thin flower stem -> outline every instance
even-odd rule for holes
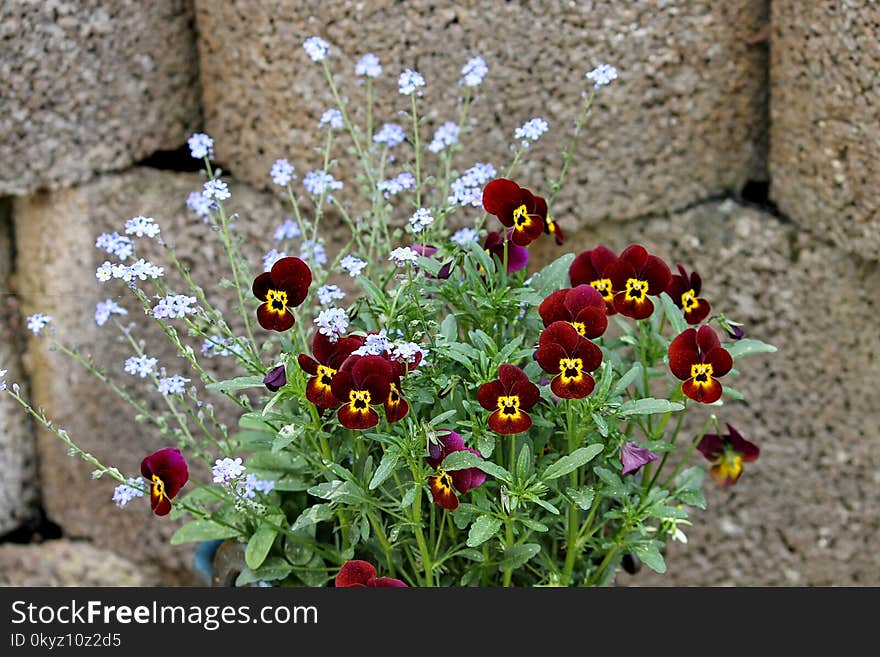
[[[569,502],[567,521],[566,555],[562,575],[562,579],[566,586],[570,583],[578,553],[577,546],[580,523],[580,511],[576,505]],[[566,406],[566,430],[568,454],[572,453],[577,448],[577,425],[573,411],[573,400],[565,400]],[[579,467],[570,473],[570,485],[575,491],[579,486]]]
[[[690,460],[700,441],[713,423],[717,425],[717,419],[713,413],[705,422],[700,431],[691,444],[684,456],[670,475],[664,481],[662,485],[664,488],[668,488],[680,471]]]
[[[335,102],[342,116],[345,127],[351,137],[357,155],[360,161],[364,172],[373,187],[376,185],[369,159],[357,136],[356,130],[350,120],[343,101],[330,71],[325,61],[321,61],[321,65]]]
[[[411,107],[413,130],[413,145],[415,158],[416,198],[415,202],[416,208],[421,208],[421,203],[422,184],[421,175],[421,158],[420,135],[419,125],[417,111],[417,106],[416,93],[411,93]]]
[[[562,158],[563,162],[559,177],[552,186],[552,191],[548,203],[548,207],[552,208],[557,196],[565,181],[578,139],[589,115],[595,96],[595,90],[591,90],[583,109],[576,122],[572,138],[570,142],[562,154]]]
[[[510,515],[508,514],[504,517],[505,535],[505,547],[508,548],[514,544],[514,538]],[[510,440],[509,461],[509,472],[514,473],[516,464],[516,441],[514,437]],[[510,566],[504,570],[503,574],[502,585],[506,588],[511,586],[513,570]]]

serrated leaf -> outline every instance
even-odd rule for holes
[[[450,454],[446,457],[440,467],[444,470],[449,471],[453,471],[471,468],[476,468],[506,483],[511,484],[511,474],[505,469],[490,461],[484,460],[478,456],[466,450],[461,450]]]
[[[574,500],[578,507],[584,510],[588,510],[592,505],[595,495],[595,491],[590,487],[584,487],[579,489],[567,488],[566,493]]]
[[[652,543],[640,544],[634,547],[633,551],[645,565],[660,574],[665,573],[667,568],[663,557],[656,545]]]
[[[259,376],[242,376],[227,380],[210,383],[205,386],[208,390],[218,391],[222,393],[233,392],[244,389],[256,387],[264,387],[263,377]]]
[[[619,415],[624,416],[654,414],[679,411],[684,409],[683,404],[662,399],[650,398],[630,400],[622,404],[618,411]]]
[[[549,466],[540,477],[544,480],[551,480],[566,475],[587,463],[603,451],[603,445],[596,444],[580,448],[568,455],[564,456]]]
[[[487,515],[482,515],[476,519],[471,526],[466,543],[468,547],[474,548],[480,545],[494,536],[500,528],[502,524],[502,520],[496,517]]]
[[[255,571],[260,567],[266,558],[278,534],[278,529],[271,525],[262,523],[251,537],[248,542],[245,552],[245,561],[250,568]]]
[[[575,257],[575,253],[566,253],[546,266],[541,270],[532,276],[529,286],[533,288],[542,298],[546,298],[554,291],[570,287],[570,281],[568,271],[571,264]]]
[[[528,543],[527,544],[513,545],[507,547],[499,565],[499,570],[503,571],[519,568],[540,552],[541,548],[540,544]]]
[[[776,347],[758,340],[745,338],[737,341],[729,346],[725,347],[731,357],[735,360],[744,356],[760,353],[772,353],[777,351]]]
[[[688,324],[684,317],[682,309],[678,307],[667,293],[663,292],[660,296],[661,303],[666,317],[669,321],[672,328],[676,335],[680,334],[688,328]]]
[[[398,462],[401,453],[395,448],[389,448],[383,455],[378,467],[373,476],[368,486],[370,490],[375,490],[393,473],[394,469]]]
[[[184,543],[237,537],[241,534],[240,530],[215,523],[209,520],[203,520],[194,520],[185,524],[175,531],[170,541],[172,545],[178,545]]]

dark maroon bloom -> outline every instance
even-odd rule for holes
[[[378,425],[379,416],[372,406],[382,406],[388,400],[395,375],[392,365],[387,359],[376,355],[359,356],[354,354],[345,360],[337,373],[332,377],[331,388],[333,396],[343,402],[337,414],[340,423],[348,429],[366,429]]]
[[[556,243],[559,246],[563,245],[565,237],[562,229],[557,222],[545,216],[545,233],[549,235],[553,235]]]
[[[648,463],[657,459],[659,456],[651,452],[648,449],[639,447],[636,443],[630,442],[625,442],[621,448],[620,456],[623,467],[622,474],[627,475],[635,472]]]
[[[484,209],[498,218],[505,227],[513,229],[511,238],[514,243],[520,246],[527,246],[544,232],[544,219],[547,213],[547,205],[545,200],[532,194],[529,190],[521,187],[512,180],[501,178],[489,182],[484,188],[482,197]]]
[[[287,384],[285,365],[282,364],[269,371],[264,377],[263,382],[267,389],[272,392],[276,392]]]
[[[589,285],[597,290],[602,296],[605,302],[608,315],[615,314],[614,303],[614,295],[618,290],[614,289],[611,279],[607,276],[606,271],[610,265],[617,262],[618,256],[605,246],[599,246],[592,250],[585,251],[576,256],[569,268],[569,275],[572,287],[576,287],[583,284]]]
[[[671,277],[667,292],[678,307],[682,309],[687,322],[693,325],[698,324],[710,313],[710,304],[704,299],[699,297],[701,290],[701,278],[697,272],[688,273],[681,264],[677,263],[678,274]]]
[[[617,262],[610,264],[604,272],[611,281],[614,292],[614,307],[617,312],[634,319],[645,319],[651,315],[654,307],[649,295],[656,296],[667,289],[671,276],[668,266],[659,258],[650,254],[642,245],[630,245],[621,254]]]
[[[407,372],[407,364],[398,360],[392,360],[391,363],[394,374],[391,380],[389,388],[389,392],[384,404],[386,420],[390,423],[396,422],[402,419],[408,414],[409,408],[408,402],[404,398],[402,394],[401,377]]]
[[[459,501],[455,491],[462,494],[483,484],[486,478],[486,474],[477,468],[469,468],[456,471],[447,472],[439,468],[443,461],[450,453],[461,451],[468,451],[483,459],[482,455],[476,450],[466,447],[460,435],[453,431],[447,430],[446,434],[438,437],[439,444],[429,444],[429,456],[425,458],[427,463],[437,470],[437,474],[429,478],[429,485],[435,503],[448,510],[455,510],[459,505]]]
[[[535,353],[535,358],[544,371],[554,375],[551,384],[551,391],[560,398],[575,399],[586,397],[593,391],[595,381],[589,373],[598,368],[602,360],[602,351],[589,340],[581,336],[569,322],[557,321],[544,330],[539,337],[539,347]],[[582,286],[593,291],[589,286]],[[604,303],[601,310],[604,314]]]
[[[727,350],[723,348],[715,331],[710,326],[703,326],[698,329],[688,328],[671,341],[668,351],[670,369],[677,378],[683,381],[682,392],[688,397],[702,403],[713,403],[721,397],[722,385],[716,378],[726,374],[733,368],[733,360]]]
[[[540,392],[536,385],[530,381],[522,369],[510,364],[502,364],[499,369],[499,378],[484,384],[477,391],[478,402],[486,409],[493,411],[488,418],[488,426],[495,432],[506,435],[519,433],[528,430],[532,424],[531,418],[526,411],[533,407],[540,400]]]
[[[257,309],[258,322],[264,329],[282,332],[290,329],[296,323],[290,309],[300,305],[306,297],[312,280],[311,271],[304,261],[295,257],[286,257],[278,260],[269,271],[256,276],[252,286],[253,294],[263,302]]]
[[[374,566],[368,562],[360,560],[351,560],[343,564],[335,579],[335,586],[338,588],[349,587],[388,587],[405,588],[408,586],[399,579],[385,577],[377,578],[377,572]]]
[[[726,423],[729,433],[725,435],[707,434],[702,437],[696,448],[709,460],[713,462],[710,473],[714,481],[721,486],[732,486],[736,484],[742,472],[743,463],[756,461],[761,453],[758,446],[745,439],[732,425]]]
[[[307,399],[320,409],[337,408],[342,402],[333,395],[331,386],[332,380],[342,364],[353,352],[363,345],[364,338],[357,336],[342,338],[333,343],[328,336],[318,332],[313,337],[312,348],[314,358],[304,354],[299,354],[298,363],[304,371],[312,376],[307,383],[306,392]]]
[[[545,327],[549,327],[553,322],[562,321],[570,323],[581,336],[592,339],[601,336],[607,327],[606,307],[602,295],[594,288],[586,284],[575,287],[558,290],[550,294],[540,305],[538,310]]]
[[[507,273],[513,273],[522,269],[527,266],[529,259],[529,253],[527,249],[508,240],[507,267]],[[493,231],[488,234],[483,246],[486,252],[496,257],[503,262],[504,254],[504,238],[501,233]],[[510,236],[510,231],[508,231],[508,239]]]
[[[141,474],[151,485],[151,508],[156,515],[163,516],[168,514],[172,507],[171,500],[177,495],[188,479],[188,469],[185,459],[177,448],[165,447],[144,458],[141,464]]]

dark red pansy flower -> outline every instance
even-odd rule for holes
[[[545,372],[555,375],[550,384],[554,394],[561,398],[570,399],[577,399],[585,397],[591,393],[595,384],[594,379],[589,373],[598,368],[602,360],[602,351],[589,340],[581,336],[568,321],[557,321],[544,330],[539,337],[539,345],[534,357]]]
[[[385,577],[377,578],[377,572],[374,566],[368,562],[360,560],[351,560],[343,564],[335,579],[335,586],[338,588],[349,587],[388,587],[405,588],[409,586],[399,579]]]
[[[562,229],[558,222],[547,217],[545,220],[545,233],[553,236],[557,245],[561,247],[564,243],[565,237]]]
[[[605,273],[608,267],[618,261],[618,256],[605,246],[599,246],[594,249],[583,252],[576,256],[569,268],[569,276],[572,286],[576,287],[583,284],[589,285],[598,291],[602,296],[605,302],[608,315],[615,314],[614,303],[614,295],[616,291],[611,280]]]
[[[545,327],[550,326],[553,322],[562,321],[570,323],[581,336],[592,339],[601,336],[607,328],[607,319],[605,302],[601,294],[591,286],[583,284],[573,288],[567,288],[553,292],[541,303],[538,310]]]
[[[483,459],[482,455],[476,450],[466,447],[460,435],[448,429],[446,434],[438,437],[439,444],[430,443],[429,448],[429,456],[425,458],[427,463],[437,470],[437,474],[428,478],[428,483],[435,503],[448,510],[454,510],[460,505],[456,492],[463,494],[483,484],[486,478],[486,474],[477,468],[470,468],[449,472],[444,471],[440,467],[443,461],[449,454],[459,451],[468,451]]]
[[[394,373],[391,363],[381,356],[371,355],[364,356],[352,355],[345,360],[337,373],[332,376],[331,387],[333,396],[342,402],[337,414],[340,423],[348,429],[365,429],[377,426],[380,417],[373,407],[383,405],[388,398]]]
[[[168,514],[172,507],[171,500],[177,495],[188,479],[188,469],[185,459],[177,448],[165,447],[144,458],[141,464],[141,474],[151,485],[151,508],[156,515],[163,516]]]
[[[707,434],[702,437],[696,448],[709,460],[713,462],[710,473],[714,481],[721,486],[732,486],[736,484],[742,472],[743,463],[756,461],[760,454],[759,447],[744,438],[734,427],[726,423],[729,433],[725,435]]]
[[[648,463],[657,459],[658,455],[651,452],[646,448],[639,447],[636,443],[630,442],[626,442],[621,448],[620,457],[622,465],[622,474],[627,475],[635,472]]]
[[[711,403],[717,401],[722,395],[722,386],[716,378],[723,376],[733,368],[733,360],[727,350],[723,348],[715,331],[710,326],[703,326],[698,329],[688,328],[671,341],[668,351],[670,369],[675,376],[683,381],[682,392],[688,397],[702,403]]]
[[[604,273],[611,281],[614,292],[614,307],[617,312],[634,319],[645,319],[651,315],[654,307],[649,295],[657,296],[667,289],[671,276],[669,268],[661,259],[648,253],[646,249],[640,245],[630,245],[621,254],[617,262],[608,265]]]
[[[281,364],[271,370],[264,376],[263,383],[268,390],[272,392],[276,392],[286,385],[287,381],[285,365]]]
[[[253,294],[263,302],[257,309],[258,322],[264,329],[282,332],[290,329],[296,323],[290,309],[300,305],[307,295],[312,279],[311,271],[305,262],[295,257],[283,257],[274,264],[269,272],[264,272],[256,277],[252,285]]]
[[[396,374],[391,380],[387,397],[384,404],[386,418],[389,423],[393,423],[402,419],[408,414],[409,408],[408,402],[404,398],[401,391],[401,376]],[[396,363],[400,363],[400,361],[392,361],[392,369]],[[405,372],[406,365],[402,364]]]
[[[303,354],[299,354],[298,363],[304,371],[312,376],[307,383],[306,392],[307,399],[321,410],[338,407],[342,402],[333,395],[331,386],[332,380],[342,364],[352,353],[363,345],[365,338],[358,336],[352,336],[339,339],[333,343],[329,337],[317,331],[313,337],[312,346],[313,357]]]
[[[666,291],[678,307],[682,309],[686,320],[690,324],[698,324],[710,313],[710,304],[704,299],[699,296],[701,289],[701,278],[697,272],[688,273],[681,264],[677,262],[678,275],[672,275]]]
[[[484,209],[498,218],[504,226],[513,229],[511,238],[514,243],[520,246],[526,246],[540,236],[544,230],[544,218],[547,212],[547,205],[543,198],[536,196],[510,179],[499,178],[491,181],[485,186],[482,197]]]
[[[502,364],[499,369],[499,378],[484,384],[478,390],[477,396],[479,402],[485,409],[493,411],[488,418],[488,426],[495,432],[506,435],[519,433],[528,430],[532,423],[530,417],[526,412],[540,400],[540,393],[538,387],[530,381],[521,368],[508,364]]]
[[[526,267],[529,261],[529,253],[527,249],[512,242],[508,241],[507,268],[507,273],[513,273]],[[504,238],[502,234],[496,231],[491,231],[487,236],[483,246],[485,251],[491,255],[497,257],[502,263],[504,256]],[[510,238],[510,230],[507,237]]]

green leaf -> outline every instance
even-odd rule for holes
[[[644,543],[636,546],[632,549],[642,562],[657,573],[662,574],[666,572],[666,563],[657,546],[653,543]]]
[[[245,559],[247,566],[256,571],[259,568],[266,558],[278,534],[278,529],[272,525],[266,524],[262,524],[249,540],[245,552]]]
[[[672,328],[676,335],[680,334],[688,328],[688,324],[684,317],[683,311],[678,307],[667,293],[663,292],[660,296],[661,303],[663,307],[664,313],[669,321]]]
[[[701,509],[705,509],[707,505],[705,497],[701,490],[687,489],[679,491],[676,495],[677,499],[682,503],[687,505],[696,507]]]
[[[656,414],[684,410],[683,404],[662,399],[651,398],[636,399],[628,401],[622,404],[619,409],[618,414],[624,417],[634,415]]]
[[[525,481],[528,477],[532,462],[532,452],[527,443],[522,445],[516,464],[516,473],[519,481]]]
[[[706,472],[701,466],[691,466],[677,475],[674,482],[677,489],[682,490],[697,490],[701,489],[704,480],[706,476]]]
[[[758,340],[752,339],[742,339],[737,341],[728,347],[725,347],[730,355],[735,360],[744,356],[760,353],[772,353],[777,351],[776,347]]]
[[[535,495],[530,495],[526,497],[549,512],[555,515],[559,515],[559,510],[552,504],[540,498]]]
[[[549,531],[549,527],[542,523],[527,517],[519,517],[518,519],[524,526],[533,531],[541,532],[545,532]]]
[[[566,475],[589,462],[604,450],[604,445],[595,444],[577,449],[569,455],[564,456],[552,464],[546,469],[541,477],[544,480],[551,480]]]
[[[499,564],[499,570],[503,571],[515,569],[523,565],[540,552],[541,548],[540,544],[528,543],[526,544],[512,545],[505,549],[503,558]]]
[[[602,437],[606,439],[609,435],[609,429],[607,424],[604,418],[600,414],[596,412],[592,412],[591,417],[595,425],[597,430]]]
[[[400,452],[395,448],[389,448],[383,455],[378,467],[373,476],[369,484],[369,489],[374,490],[380,486],[392,473],[400,457]]]
[[[468,243],[465,248],[469,251],[469,255],[476,261],[478,265],[482,266],[489,276],[493,275],[495,271],[495,265],[491,258],[482,247],[482,245],[476,242]]]
[[[270,581],[281,580],[285,578],[292,572],[293,568],[287,561],[280,557],[271,557],[266,559],[262,566],[255,570],[253,570],[248,567],[242,570],[235,583],[239,587],[249,584],[261,581]]]
[[[604,497],[619,497],[626,494],[627,490],[626,486],[619,476],[614,472],[605,468],[596,466],[593,469],[595,473],[605,485],[602,492]]]
[[[535,290],[544,298],[545,298],[554,291],[570,287],[570,281],[568,271],[571,264],[575,257],[575,253],[567,253],[549,264],[533,276],[529,285]]]
[[[567,488],[566,493],[574,500],[578,507],[584,510],[590,509],[595,496],[595,492],[592,488],[587,486],[579,489]]]
[[[473,548],[477,547],[494,536],[500,528],[503,521],[499,518],[487,515],[482,515],[472,524],[466,542],[467,546]]]
[[[176,545],[189,542],[231,538],[237,537],[241,534],[240,530],[215,523],[209,520],[193,520],[180,527],[173,535],[170,541],[172,545]]]
[[[227,380],[207,384],[205,387],[210,390],[218,391],[222,393],[233,392],[244,389],[256,387],[264,387],[262,376],[243,376]]]
[[[468,451],[462,450],[450,454],[446,457],[441,465],[441,469],[448,471],[453,471],[471,468],[477,468],[508,484],[512,484],[511,475],[507,470],[490,461],[483,460],[478,456]]]
[[[473,549],[462,549],[456,555],[472,561],[478,562],[482,562],[486,559],[480,551]]]
[[[457,320],[454,314],[450,313],[445,317],[440,326],[439,331],[441,336],[448,342],[453,342],[458,340],[458,329]]]
[[[334,516],[334,512],[331,505],[322,503],[314,505],[305,509],[297,518],[290,529],[294,532],[310,525],[314,525],[320,522],[328,520]]]
[[[278,452],[285,448],[303,433],[305,429],[305,425],[287,425],[280,430],[272,442],[271,449],[272,452]]]
[[[345,482],[338,480],[334,480],[330,482],[326,482],[310,487],[307,492],[313,496],[328,500],[331,502],[341,502],[350,503],[356,500],[357,487],[352,482]]]
[[[614,398],[623,394],[626,389],[638,378],[642,376],[642,367],[641,363],[635,363],[627,372],[623,374],[619,380],[614,385],[609,393],[609,397]]]

